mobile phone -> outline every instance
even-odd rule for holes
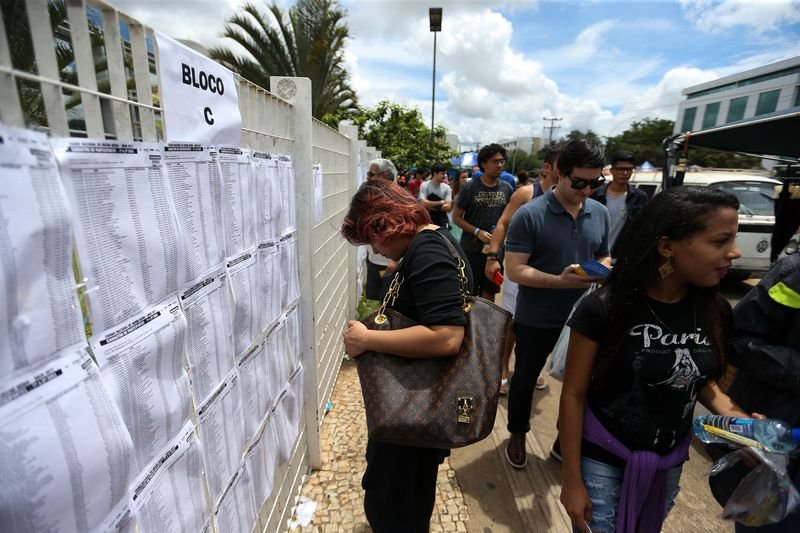
[[[597,276],[605,279],[609,275],[610,271],[605,265],[593,259],[591,259],[579,265],[581,266],[575,272],[584,276]]]
[[[499,270],[495,272],[493,276],[492,281],[495,285],[499,286],[502,284],[504,277],[502,273]]]

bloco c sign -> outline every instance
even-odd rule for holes
[[[234,76],[230,70],[163,34],[156,32],[159,55],[159,65],[161,80],[161,101],[166,127],[166,137],[168,142],[179,142],[183,141],[238,145],[240,140],[241,120]]]

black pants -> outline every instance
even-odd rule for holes
[[[500,286],[496,285],[484,275],[487,256],[481,252],[469,252],[465,251],[465,255],[472,271],[474,283],[472,289],[472,295],[480,296],[482,290],[491,294],[497,294],[500,290]],[[502,260],[500,272],[503,272]]]
[[[529,327],[515,322],[514,327],[516,337],[514,373],[511,379],[508,398],[508,431],[512,433],[525,433],[530,430],[530,424],[531,406],[536,380],[543,368],[549,354],[555,345],[562,328],[550,328],[546,329]]]
[[[449,453],[449,450],[441,450],[400,446],[370,441],[367,450],[367,470],[362,481],[362,486],[365,490],[364,508],[368,521],[374,533],[427,533],[434,505],[438,467]]]

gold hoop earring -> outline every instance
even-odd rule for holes
[[[667,257],[667,261],[658,267],[658,269],[661,279],[665,279],[674,272],[671,262],[671,257]]]

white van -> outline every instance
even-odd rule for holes
[[[727,191],[737,196],[740,203],[737,242],[742,254],[741,258],[735,260],[728,276],[733,279],[745,279],[751,276],[759,277],[768,271],[770,266],[770,246],[772,231],[775,223],[774,208],[774,199],[781,181],[753,171],[727,170],[711,170],[693,171],[687,170],[684,177],[683,185],[711,187]],[[654,172],[640,172],[635,174],[629,183],[647,192],[650,197],[661,191],[661,171]],[[794,252],[800,239],[800,231],[784,250],[782,254]]]

